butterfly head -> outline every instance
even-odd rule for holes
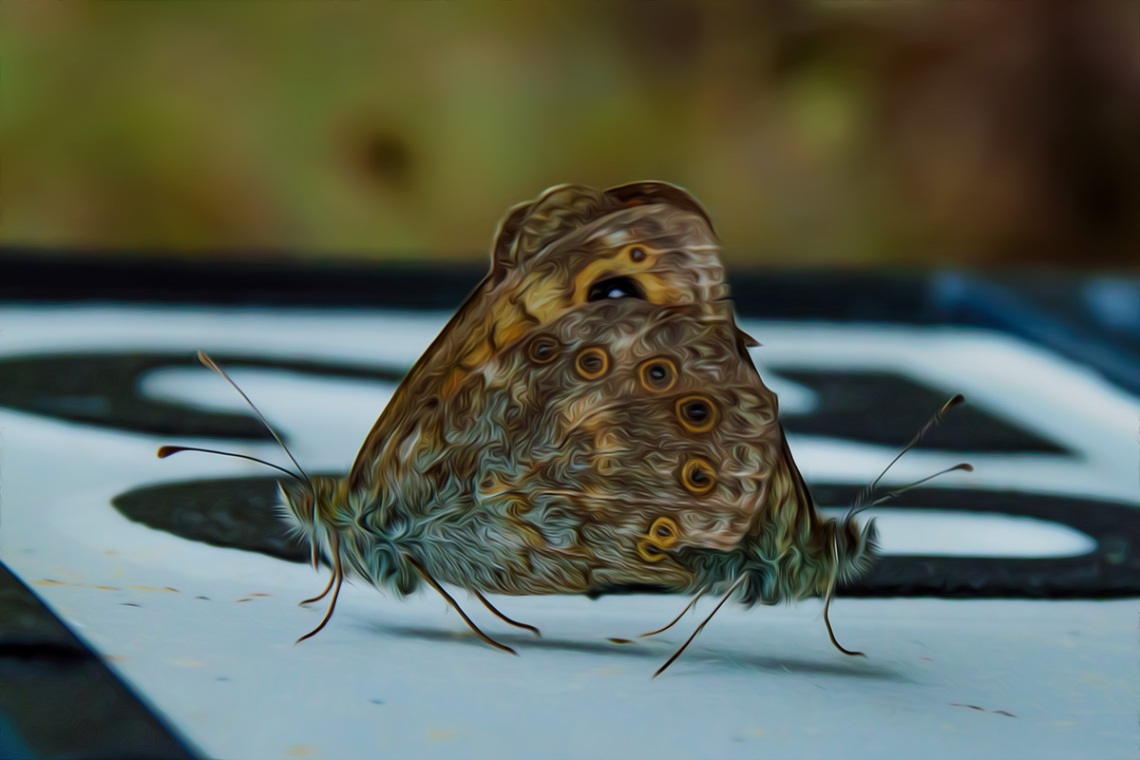
[[[696,567],[708,562],[707,578],[720,580],[721,585],[743,576],[741,597],[744,604],[789,602],[812,597],[829,597],[836,588],[859,578],[868,571],[878,556],[877,532],[874,520],[859,522],[848,516],[840,518],[820,518],[790,456],[778,460],[767,485],[754,501],[752,522],[735,550],[717,553],[698,553]],[[688,564],[694,560],[681,555],[677,559]]]
[[[827,521],[832,526],[833,534],[834,575],[839,582],[846,582],[856,579],[867,571],[877,556],[878,548],[877,528],[873,519],[861,524],[848,516],[840,519]]]
[[[326,476],[313,476],[308,483],[280,482],[279,489],[282,499],[282,513],[292,529],[293,535],[308,543],[312,549],[313,564],[316,564],[321,553],[329,549],[333,536],[341,533],[343,520],[349,515],[347,493],[342,480]]]

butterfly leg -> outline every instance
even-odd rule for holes
[[[700,624],[686,641],[654,674],[652,678],[655,678],[667,669],[686,649],[723,605],[730,598],[732,594],[743,582],[748,576],[743,574],[732,586],[713,610]]]
[[[647,637],[659,634],[670,628],[682,619],[687,612],[695,606],[696,602],[708,591],[706,586],[698,592],[698,593],[672,621],[662,627],[652,631],[640,634],[639,638]]]
[[[517,655],[515,650],[492,639],[483,632],[478,627],[467,615],[451,596],[426,570],[416,559],[408,556],[409,561],[426,581],[454,608],[476,635],[486,643],[501,650]]]
[[[297,639],[296,644],[313,636],[325,627],[333,614],[342,584],[344,575],[340,559],[339,548],[339,540],[334,532],[333,537],[332,552],[334,560],[333,577],[330,582],[335,581],[335,587],[329,607],[324,617],[318,626],[308,633]],[[327,591],[327,589],[321,596],[323,597]]]
[[[326,596],[332,588],[336,579],[336,575],[334,572],[330,577],[329,581],[325,588],[318,596],[298,602],[298,606],[303,606],[318,601]]]
[[[834,635],[828,616],[829,607],[832,597],[832,591],[830,588],[825,599],[823,615],[824,620],[831,642],[838,650],[847,655],[852,656],[865,657],[866,655],[862,652],[849,650],[840,645]]]
[[[514,620],[508,617],[491,604],[478,590],[473,590],[476,596],[487,609],[500,619],[510,625],[532,631],[536,636],[541,638],[541,632],[537,627]]]
[[[836,585],[836,579],[834,571],[826,593],[824,603],[823,617],[831,642],[838,650],[847,655],[854,656],[865,657],[864,653],[848,650],[839,644],[833,632],[829,617],[829,609],[830,605]],[[832,545],[833,567],[837,568],[839,564],[838,542],[837,538],[833,537]],[[932,426],[933,422],[928,427]]]

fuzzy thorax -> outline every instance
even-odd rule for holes
[[[365,524],[362,515],[376,512],[368,494],[349,490],[348,480],[320,476],[311,479],[311,488],[285,482],[278,485],[283,499],[282,513],[292,529],[292,535],[313,548],[315,564],[318,557],[324,557],[348,575],[354,575],[379,588],[393,591],[400,595],[412,594],[419,586],[421,578],[410,558],[417,553],[417,546],[406,530],[401,530],[394,524],[379,532]]]
[[[836,588],[863,575],[875,560],[877,551],[874,521],[861,525],[851,520],[828,519],[811,523],[799,540],[790,540],[771,523],[746,539],[739,552],[725,553],[705,557],[705,577],[719,579],[722,585],[741,575],[747,576],[737,597],[744,605],[787,603],[813,597],[824,597]],[[708,565],[723,563],[724,567],[713,567]]]

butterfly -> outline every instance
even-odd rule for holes
[[[465,588],[500,619],[538,634],[538,629],[505,616],[483,596],[650,591],[690,595],[690,604],[670,623],[646,636],[671,628],[706,593],[722,596],[712,615],[731,597],[748,606],[822,597],[828,634],[839,651],[856,656],[836,641],[827,612],[836,586],[864,574],[876,555],[875,528],[852,518],[873,501],[876,479],[843,519],[821,519],[790,452],[773,392],[764,384],[747,350],[758,344],[737,326],[712,223],[702,206],[683,188],[661,182],[641,182],[599,191],[580,185],[559,185],[508,212],[493,237],[490,271],[406,376],[368,434],[346,478],[309,477],[289,453],[297,472],[281,485],[286,520],[311,549],[314,568],[324,556],[334,570],[325,590],[306,604],[333,594],[325,618],[304,640],[327,625],[346,574],[402,596],[427,584],[441,594],[478,636],[494,647],[516,653],[480,630],[444,587]],[[955,396],[903,450],[903,454],[962,397]],[[711,613],[657,673],[670,665],[711,619]],[[223,370],[201,353],[203,361],[228,380]],[[163,447],[160,457],[188,448]]]

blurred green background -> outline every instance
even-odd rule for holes
[[[806,0],[657,2],[653,0],[265,0],[165,1],[3,0],[0,11],[0,243],[182,256],[329,257],[454,260],[483,258],[497,221],[509,206],[562,181],[604,186],[655,178],[686,186],[709,208],[732,263],[814,265],[914,264],[1128,266],[1140,263],[1140,5],[1129,0],[1082,2],[1071,0]]]

